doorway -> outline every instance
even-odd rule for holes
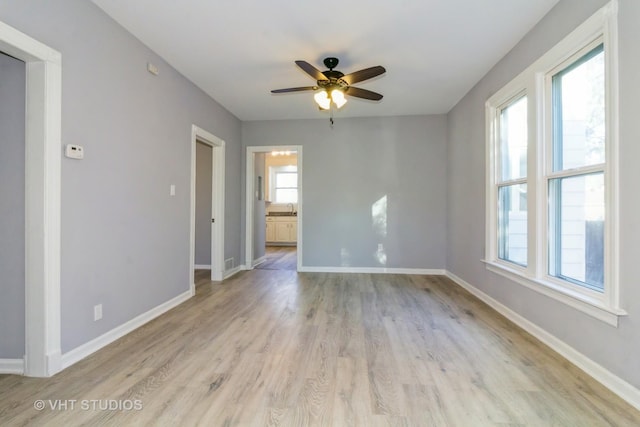
[[[0,51],[0,134],[2,138],[0,148],[0,227],[0,365],[4,365],[0,372],[14,368],[23,369],[21,361],[25,353],[25,218],[25,126],[26,76],[25,63]]]
[[[195,270],[211,270],[212,266],[212,219],[214,218],[212,201],[213,193],[213,172],[212,165],[213,147],[203,142],[196,140],[196,191],[195,228]]]
[[[303,215],[302,174],[302,146],[267,146],[263,147],[247,147],[246,190],[246,229],[245,262],[247,269],[284,269],[297,270],[301,267],[303,249],[302,226]]]
[[[221,281],[224,277],[224,199],[225,195],[224,176],[225,142],[221,139],[193,124],[192,128],[191,159],[191,187],[190,264],[189,279],[192,295],[195,295],[195,268],[210,269],[210,280],[215,281]]]
[[[61,370],[60,307],[60,227],[61,161],[61,54],[0,21],[0,51],[26,63],[25,184],[25,246],[30,249],[25,251],[24,281],[25,285],[25,341],[24,358],[0,360],[0,372],[13,373],[42,377],[50,376]]]

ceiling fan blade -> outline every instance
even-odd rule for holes
[[[319,70],[312,65],[305,61],[301,60],[298,60],[294,62],[303,70],[313,78],[318,81],[328,80],[326,76]]]
[[[340,78],[343,80],[349,85],[357,83],[377,76],[382,74],[386,72],[385,68],[381,66],[376,66],[354,72],[346,75]]]
[[[284,93],[295,92],[311,90],[316,90],[319,88],[316,86],[308,86],[306,87],[299,87],[280,89],[272,90],[271,93]]]
[[[371,91],[355,87],[348,87],[345,92],[345,94],[351,96],[365,99],[370,100],[378,101],[382,99],[384,95]]]

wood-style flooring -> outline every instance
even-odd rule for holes
[[[53,377],[44,379],[0,375],[0,426],[32,425],[63,426],[85,425],[260,426],[640,426],[640,413],[574,366],[446,278],[439,276],[416,276],[352,274],[302,274],[285,270],[252,270],[215,284],[202,277],[195,297]],[[140,401],[141,410],[95,410],[79,407],[83,400]],[[50,401],[77,400],[75,409],[51,409]],[[47,406],[38,412],[34,407],[35,400],[43,400]]]
[[[267,246],[265,252],[265,260],[256,266],[255,269],[272,270],[297,270],[297,248],[294,246]]]

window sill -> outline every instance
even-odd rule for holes
[[[600,300],[577,293],[573,293],[569,290],[552,282],[536,279],[526,276],[521,272],[496,262],[481,260],[485,263],[487,270],[507,278],[537,292],[552,298],[612,326],[617,327],[619,317],[628,314],[623,310],[608,306],[604,304]]]

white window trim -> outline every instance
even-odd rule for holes
[[[272,201],[272,205],[288,205],[289,203],[276,202],[276,191],[278,187],[276,185],[276,177],[278,173],[298,173],[297,165],[282,165],[278,166],[269,166],[269,187],[270,197]],[[294,189],[298,190],[297,185]],[[283,186],[279,188],[284,188]]]
[[[618,205],[618,44],[617,20],[618,0],[612,0],[514,79],[492,96],[486,103],[486,136],[487,146],[486,169],[487,173],[486,258],[485,263],[488,270],[568,305],[617,328],[618,317],[627,314],[620,306],[619,295],[619,272],[618,249],[619,236]],[[549,75],[587,46],[591,45],[597,40],[604,42],[605,56],[606,113],[605,176],[605,292],[597,292],[548,275],[546,269],[548,250],[546,242],[547,224],[547,203],[548,191],[546,184],[549,173],[545,169],[550,161],[550,101],[547,96]],[[497,167],[498,157],[496,126],[500,111],[514,99],[526,94],[528,101],[528,125],[529,143],[527,164],[528,230],[528,257],[527,268],[498,258],[497,225]]]

